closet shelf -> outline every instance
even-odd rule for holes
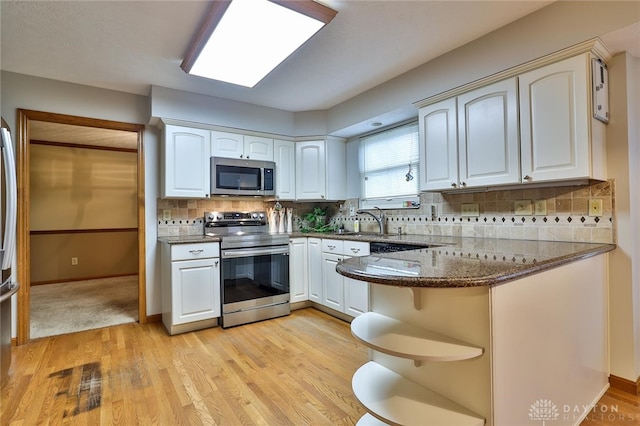
[[[353,335],[367,346],[377,351],[394,356],[419,361],[455,361],[475,358],[483,355],[483,348],[477,347],[451,337],[408,324],[387,316],[372,312],[368,312],[357,317],[351,322],[351,330]]]
[[[377,418],[390,424],[405,425],[420,423],[425,426],[481,426],[485,424],[485,419],[464,407],[416,383],[409,380],[389,369],[374,362],[370,361],[358,369],[352,378],[352,385],[355,396],[364,406],[371,413]]]

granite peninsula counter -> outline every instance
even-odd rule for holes
[[[404,240],[399,240],[395,237],[384,241],[434,245],[429,248],[391,253],[384,253],[347,259],[336,266],[337,272],[349,278],[381,284],[405,287],[436,287],[440,288],[485,286],[498,284],[510,281],[613,250],[617,246],[610,244],[497,239],[406,236]]]
[[[370,349],[369,361],[357,370],[352,379],[354,394],[367,410],[366,418],[382,419],[391,424],[420,424],[523,425],[532,421],[530,414],[543,399],[561,407],[582,407],[583,411],[564,413],[553,419],[558,426],[579,424],[593,404],[608,388],[608,350],[607,253],[617,247],[613,244],[400,235],[324,236],[321,238],[430,245],[428,248],[347,258],[336,264],[335,270],[345,277],[368,283],[370,310],[354,318],[351,324],[352,334]]]

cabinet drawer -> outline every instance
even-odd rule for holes
[[[190,260],[194,259],[218,257],[220,256],[219,247],[219,243],[191,243],[189,244],[175,244],[171,245],[171,261],[182,260]]]
[[[340,240],[322,239],[322,251],[328,253],[339,254],[343,254],[344,244],[343,246],[344,241]]]
[[[370,254],[370,245],[368,242],[354,241],[344,241],[344,247],[343,254],[347,256],[357,257],[362,256],[366,256]]]

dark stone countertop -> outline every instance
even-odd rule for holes
[[[187,236],[178,236],[158,237],[158,241],[163,243],[172,244],[180,244],[199,243],[216,242],[220,242],[222,238],[217,237],[202,235],[189,235]]]
[[[442,246],[422,249],[349,258],[336,266],[337,272],[349,278],[381,284],[405,287],[426,287],[441,288],[486,286],[500,284],[563,265],[575,261],[610,251],[616,248],[615,244],[586,243],[478,238],[465,238],[430,236],[412,236],[406,235],[402,239],[390,238],[386,241],[437,244]]]

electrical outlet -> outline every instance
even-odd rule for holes
[[[163,210],[163,220],[167,221],[170,220],[171,220],[171,211],[170,209],[167,209]]]
[[[78,265],[78,257],[72,257],[71,260],[71,265],[73,266]]]
[[[603,212],[603,204],[602,199],[590,199],[589,202],[589,216],[594,217],[598,217],[602,216]]]
[[[349,209],[349,216],[351,217],[355,216],[355,208],[354,206],[350,206]]]
[[[544,199],[540,200],[535,200],[534,203],[534,214],[537,215],[541,215],[543,216],[547,214],[547,208],[546,201],[547,200]]]
[[[461,204],[461,213],[462,217],[478,217],[479,215],[479,204],[475,203],[470,203],[472,204]]]

